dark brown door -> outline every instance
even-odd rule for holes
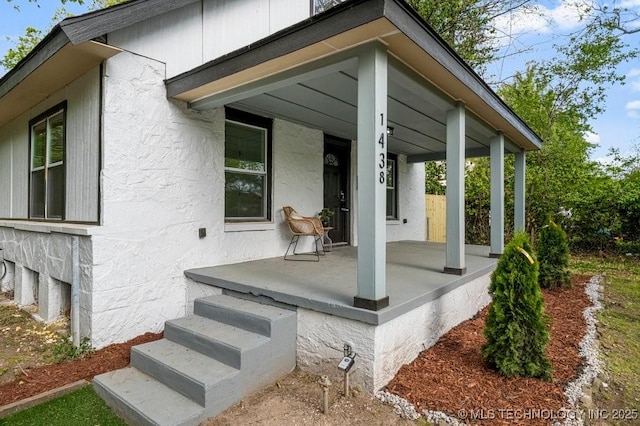
[[[346,243],[350,243],[350,196],[349,189],[350,153],[350,141],[325,134],[324,145],[324,207],[335,211],[330,225],[335,228],[328,233],[334,244]]]

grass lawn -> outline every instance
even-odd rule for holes
[[[611,410],[630,409],[640,409],[640,342],[640,257],[610,256],[603,258],[588,256],[572,256],[571,265],[572,272],[593,275],[601,273],[604,277],[604,294],[603,301],[604,309],[598,313],[598,327],[601,350],[601,357],[606,371],[614,382],[609,384],[608,388],[600,392],[597,404]]]
[[[84,426],[88,425],[99,426],[122,426],[126,425],[96,394],[91,386],[87,386],[69,394],[26,410],[19,412],[0,421],[0,425],[13,426],[39,426],[43,425],[54,426]]]

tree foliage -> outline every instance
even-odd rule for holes
[[[31,51],[40,41],[44,37],[41,31],[32,27],[27,27],[24,35],[19,36],[14,48],[10,48],[2,59],[0,59],[0,65],[6,69],[11,69]]]
[[[64,4],[69,3],[76,3],[81,5],[84,4],[84,0],[60,0],[60,3],[64,5]],[[13,3],[15,8],[19,10],[20,4],[14,0],[5,0],[9,3]],[[38,0],[22,0],[29,3],[38,4]]]
[[[498,36],[494,23],[496,18],[526,6],[532,0],[446,0],[442,1],[424,0],[406,0],[444,40],[473,68],[478,72],[482,74],[487,64],[496,59],[497,47],[496,40]]]
[[[566,233],[560,226],[550,219],[547,225],[541,229],[538,235],[537,245],[536,249],[538,254],[539,266],[539,274],[538,281],[541,288],[562,288],[570,286],[569,259],[569,247]]]
[[[493,301],[487,314],[484,332],[487,342],[483,348],[483,355],[486,361],[501,374],[507,376],[527,376],[541,378],[547,380],[551,379],[552,366],[546,355],[546,348],[550,339],[547,317],[544,312],[544,303],[538,282],[538,265],[526,232],[518,232],[505,249],[491,278],[490,291]]]
[[[443,182],[446,180],[446,170],[445,163],[440,161],[432,161],[425,164],[425,193],[435,195],[445,195],[446,191],[446,187]]]
[[[18,37],[14,42],[14,47],[9,49],[0,60],[0,65],[7,70],[11,69],[30,53],[37,44],[41,41],[45,34],[39,29],[31,27],[26,27],[24,35]],[[85,4],[85,0],[59,0],[62,7],[57,10],[52,18],[53,24],[71,15],[63,6],[68,3],[75,3],[81,5]],[[91,0],[89,10],[95,10],[113,6],[128,0]],[[10,3],[14,3],[14,7],[20,11],[20,4],[12,0],[6,0]],[[38,5],[38,0],[22,0],[25,1]]]
[[[624,180],[617,181],[599,164],[588,160],[593,146],[585,139],[585,133],[591,130],[589,121],[602,112],[608,87],[621,82],[624,78],[615,71],[618,65],[637,56],[637,50],[627,48],[613,25],[600,26],[593,21],[586,24],[582,32],[572,37],[567,45],[557,46],[557,56],[551,61],[530,63],[524,72],[516,74],[512,82],[503,85],[497,92],[511,107],[541,138],[543,142],[541,150],[527,154],[526,186],[526,228],[533,235],[546,224],[547,217],[561,208],[573,208],[575,213],[569,233],[576,246],[594,246],[594,240],[610,239],[613,230],[620,230],[623,222],[634,221],[618,217],[620,193]],[[467,218],[468,242],[485,244],[488,240],[489,185],[488,178],[489,161],[478,161],[472,171],[467,174]],[[512,158],[505,163],[506,201],[512,200],[513,175]]]
[[[611,25],[623,34],[627,35],[632,34],[640,33],[640,15],[636,10],[629,7],[634,5],[632,2],[622,2],[622,5],[615,2],[592,1],[587,5],[597,12],[595,15],[599,22],[604,25]]]

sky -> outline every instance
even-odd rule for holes
[[[585,13],[584,6],[589,0],[547,0],[537,2],[534,10],[514,16],[503,16],[498,23],[499,31],[506,35],[502,44],[506,52],[513,52],[528,46],[530,51],[514,56],[509,56],[508,60],[496,63],[489,67],[488,71],[496,81],[506,80],[516,72],[524,70],[527,62],[531,60],[545,60],[554,58],[554,43],[561,43],[567,39],[567,35],[580,27],[580,14]],[[591,154],[591,159],[603,161],[610,148],[619,148],[622,153],[630,154],[635,146],[640,147],[640,57],[618,66],[618,72],[626,76],[625,84],[612,87],[607,92],[607,102],[604,113],[590,123],[593,129],[592,133],[585,135],[587,140],[598,145]],[[615,4],[640,14],[640,0],[618,0]],[[640,47],[640,33],[624,37],[625,42],[633,47]]]
[[[534,10],[514,16],[505,15],[498,23],[499,32],[509,35],[502,40],[502,48],[507,52],[514,52],[524,46],[530,47],[527,51],[490,65],[487,70],[487,80],[498,81],[508,80],[517,71],[523,71],[528,61],[535,59],[546,59],[553,58],[553,45],[579,26],[579,16],[584,10],[573,4],[590,0],[541,0],[536,3]],[[626,85],[609,88],[605,113],[590,123],[594,132],[586,135],[587,139],[598,146],[591,152],[591,158],[597,160],[603,159],[611,147],[619,148],[623,154],[632,152],[634,146],[640,146],[640,57],[619,67],[619,72],[626,75]],[[4,55],[8,49],[14,46],[13,40],[24,34],[26,27],[30,26],[40,29],[45,33],[50,29],[53,15],[60,1],[48,0],[39,0],[38,5],[22,0],[0,0],[0,55]],[[618,5],[640,12],[640,0],[616,0]],[[68,9],[76,15],[88,11],[88,5],[68,4]],[[640,33],[629,36],[624,40],[631,45],[640,48]],[[20,5],[20,12],[14,9],[15,4]],[[6,71],[0,67],[0,76]]]

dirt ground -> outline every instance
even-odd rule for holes
[[[484,341],[482,334],[485,311],[450,331],[433,347],[425,351],[412,363],[403,367],[386,389],[409,400],[420,410],[427,409],[443,411],[455,416],[484,410],[495,415],[481,424],[518,424],[517,419],[500,418],[516,412],[496,410],[530,410],[531,416],[519,424],[536,424],[535,413],[544,410],[556,411],[567,403],[562,388],[578,374],[581,362],[577,347],[586,329],[581,311],[589,304],[584,292],[584,286],[589,277],[573,277],[573,289],[549,292],[544,290],[546,310],[551,319],[551,342],[547,351],[554,366],[553,382],[546,382],[530,379],[502,378],[486,366],[481,358],[480,349]],[[318,376],[296,370],[279,381],[246,398],[226,411],[204,423],[205,426],[245,424],[276,425],[286,424],[299,425],[388,425],[417,424],[396,415],[393,408],[362,392],[353,391],[348,399],[342,395],[342,382],[333,383],[329,392],[329,412],[322,414],[322,390],[318,384]],[[124,344],[113,345],[95,352],[90,358],[55,365],[41,366],[47,362],[42,356],[43,349],[35,342],[12,349],[22,357],[21,368],[12,368],[17,380],[0,385],[0,406],[82,378],[90,380],[96,374],[126,366],[129,361],[129,350],[132,345],[160,338],[161,334],[147,334]],[[22,321],[15,312],[8,317],[16,322],[1,326],[3,348],[0,353],[3,359],[12,357],[9,345],[4,345],[6,336],[21,342],[21,335],[32,327],[27,314]],[[0,305],[2,311],[9,308]],[[540,420],[537,424],[549,424]]]
[[[331,383],[328,394],[328,412],[324,415],[323,410],[322,388],[318,385],[318,376],[301,371],[297,369],[279,381],[251,395],[221,414],[203,423],[202,426],[235,426],[239,424],[272,426],[293,425],[416,425],[414,421],[403,419],[395,414],[392,407],[383,403],[370,395],[352,390],[351,395],[345,399],[343,391],[343,382]]]
[[[22,310],[7,304],[9,300],[0,292],[0,343],[0,385],[11,382],[30,369],[51,362],[53,358],[52,350],[55,344],[68,330],[68,321],[64,318],[49,325],[33,321],[31,314],[34,313],[34,308]]]

